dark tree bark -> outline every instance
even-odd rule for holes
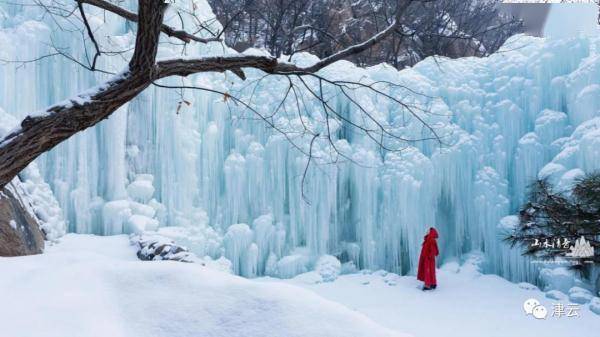
[[[28,116],[21,123],[21,128],[7,136],[0,144],[0,188],[4,187],[10,181],[23,169],[37,157],[78,132],[94,125],[106,118],[120,107],[132,99],[150,85],[156,72],[154,61],[156,56],[161,25],[166,4],[162,1],[152,0],[139,0],[139,21],[135,50],[127,71],[106,83],[98,92],[88,97],[80,97],[82,101],[74,100],[50,107],[44,114],[37,116]]]

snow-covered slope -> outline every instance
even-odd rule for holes
[[[421,290],[422,283],[413,276],[401,276],[383,271],[367,272],[340,276],[336,281],[315,283],[313,275],[305,274],[284,282],[302,286],[324,297],[343,304],[350,308],[366,315],[386,327],[407,332],[417,337],[444,336],[459,337],[514,337],[535,336],[554,337],[595,335],[600,328],[600,316],[590,310],[590,304],[576,304],[563,297],[559,300],[551,298],[530,283],[515,284],[495,275],[481,275],[471,263],[460,265],[455,262],[450,262],[437,270],[438,287],[435,291],[425,292]],[[536,319],[523,311],[523,303],[530,298],[536,299],[549,310],[546,319]],[[567,309],[575,306],[578,317],[566,317]],[[599,312],[600,308],[598,301],[594,309]],[[560,308],[554,305],[561,305],[565,312],[561,313]]]
[[[95,337],[99,336],[126,337],[146,336],[161,337],[205,336],[216,337],[268,336],[273,337],[309,336],[314,337],[394,337],[407,336],[382,327],[363,315],[299,287],[277,283],[259,283],[195,264],[175,262],[145,262],[137,260],[134,249],[129,245],[127,236],[102,237],[70,234],[62,238],[61,242],[48,248],[45,254],[35,256],[12,258],[0,258],[0,315],[1,335],[15,337]]]
[[[485,270],[515,280],[536,281],[537,270],[515,250],[510,250],[500,242],[500,233],[515,222],[503,217],[515,213],[530,181],[539,175],[566,183],[582,172],[600,168],[597,131],[600,106],[600,72],[599,39],[583,37],[556,41],[516,36],[497,54],[481,59],[427,59],[410,69],[399,72],[384,65],[363,69],[341,61],[323,70],[322,75],[342,80],[389,81],[411,88],[380,88],[414,106],[421,118],[436,129],[443,142],[408,142],[399,154],[380,150],[369,138],[341,127],[336,145],[359,165],[343,161],[337,165],[311,165],[301,186],[307,159],[280,135],[268,128],[248,111],[219,95],[198,91],[185,91],[182,98],[179,91],[151,88],[96,127],[79,134],[39,159],[36,163],[60,204],[70,232],[113,234],[160,226],[180,226],[193,250],[215,257],[226,256],[234,262],[236,272],[249,277],[268,273],[287,277],[310,269],[319,256],[327,253],[339,256],[361,268],[383,268],[400,273],[414,272],[423,233],[429,225],[439,228],[442,258],[454,258],[478,249],[487,255]],[[59,56],[20,66],[0,65],[0,107],[17,118],[81,91],[105,78],[100,74],[92,74]],[[83,57],[81,36],[52,28],[54,23],[33,7],[3,4],[7,14],[0,20],[0,56],[4,59],[32,59],[47,52],[50,36],[57,45],[70,46],[74,57]],[[252,101],[266,116],[277,109],[289,84],[286,78],[271,77],[257,81],[263,74],[248,70],[246,83],[231,74],[192,76],[183,82],[223,90]],[[428,138],[431,133],[403,108],[361,89],[351,94],[381,123],[401,132],[407,138]],[[119,18],[90,10],[88,14],[105,47],[126,49],[134,42],[132,27]],[[322,106],[304,90],[301,110],[309,117],[299,120],[293,99],[286,102],[275,121],[279,127],[294,132],[306,121],[314,130],[324,130]],[[364,124],[359,109],[332,88],[325,88],[325,93],[349,120]],[[187,56],[231,52],[215,43],[187,47]],[[127,62],[120,57],[102,57],[98,66],[119,72]],[[313,152],[327,159],[332,147],[325,140],[317,140]],[[180,55],[182,51],[168,44],[161,45],[160,57]],[[212,14],[204,1],[196,1],[196,10],[209,18]],[[303,63],[315,61],[310,55],[297,54],[292,61]],[[298,146],[308,149],[311,137],[297,137]],[[180,24],[171,11],[167,16],[170,24]],[[318,87],[315,79],[306,79],[308,86]],[[189,6],[190,2],[180,1],[177,6]],[[174,78],[170,84],[182,84]]]

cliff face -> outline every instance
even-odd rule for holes
[[[23,192],[19,181],[15,180],[0,191],[0,256],[16,256],[38,254],[42,252],[44,247],[44,235],[36,218],[32,211],[31,207],[23,197]]]

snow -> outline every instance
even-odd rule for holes
[[[564,293],[568,293],[571,288],[575,283],[575,278],[574,272],[570,270],[565,267],[557,267],[555,268],[543,268],[540,272],[540,277],[546,285],[546,290],[558,290]]]
[[[418,119],[430,124],[444,141],[385,141],[387,146],[403,148],[400,152],[383,151],[366,136],[323,114],[321,103],[299,86],[301,118],[294,100],[280,101],[289,86],[289,80],[246,68],[247,82],[228,74],[200,74],[181,79],[165,79],[164,84],[207,85],[251,101],[259,111],[269,115],[282,105],[273,121],[306,152],[311,141],[302,128],[324,133],[328,123],[335,132],[333,143],[349,161],[337,156],[328,140],[316,139],[313,150],[316,157],[305,174],[307,159],[280,134],[269,128],[244,107],[231,104],[220,95],[199,91],[179,91],[150,88],[92,129],[81,132],[36,160],[39,173],[38,213],[46,218],[54,240],[65,232],[116,234],[173,226],[172,234],[199,256],[228,257],[235,272],[250,277],[268,274],[289,277],[312,270],[321,255],[336,255],[347,269],[383,269],[401,274],[415,274],[422,235],[430,225],[440,229],[440,256],[447,261],[461,260],[473,249],[482,252],[484,271],[544,288],[548,280],[539,278],[540,268],[501,241],[501,236],[514,222],[506,223],[506,217],[516,214],[532,179],[540,177],[567,184],[575,177],[600,168],[600,104],[597,98],[600,85],[599,38],[582,36],[558,40],[516,36],[508,40],[502,51],[486,58],[426,59],[409,69],[398,71],[385,64],[362,69],[345,60],[332,64],[318,74],[330,79],[366,82],[414,107],[415,116],[398,104],[393,104],[363,87],[349,95],[373,116],[374,121],[366,120],[360,110],[334,88],[325,86],[324,94],[346,119],[370,129],[379,122],[408,140],[433,136]],[[83,91],[86,98],[110,78],[99,73],[86,72],[70,61],[60,57],[16,67],[12,64],[0,65],[0,106],[8,113],[0,115],[0,130],[7,133],[26,115]],[[48,53],[48,40],[70,50],[76,59],[85,59],[81,36],[60,28],[37,7],[6,4],[0,4],[10,16],[0,27],[0,53],[3,59],[32,59]],[[111,14],[90,7],[88,14],[103,49],[130,50],[135,37],[130,25]],[[177,56],[188,58],[235,53],[217,43],[188,45],[184,51],[164,36],[158,53],[161,59]],[[127,54],[100,57],[98,67],[117,73],[126,68]],[[205,1],[180,1],[172,6],[195,7],[201,16],[214,17]],[[305,67],[319,61],[316,56],[298,52],[290,61]],[[187,28],[195,25],[187,14],[181,19]],[[177,27],[181,25],[174,14],[166,19]],[[315,89],[319,82],[307,77],[306,84]],[[123,1],[122,6],[135,9],[134,0]],[[237,233],[238,224],[248,224],[243,233]],[[397,83],[399,87],[389,87],[378,81]],[[218,21],[210,25],[218,32]]]
[[[589,307],[591,311],[599,315],[600,315],[600,298],[598,297],[594,297],[591,301]]]
[[[127,193],[130,198],[137,201],[144,203],[148,202],[152,197],[155,191],[153,184],[153,176],[148,174],[138,174],[133,182],[127,186]]]
[[[550,290],[552,291],[547,291],[545,296],[548,298],[553,300],[564,301],[568,298],[565,294],[560,291],[556,290]]]
[[[3,301],[11,305],[0,305],[0,322],[3,336],[20,337],[93,337],[98,336],[129,337],[144,336],[167,337],[202,336],[225,337],[260,336],[320,337],[398,337],[407,335],[384,328],[362,314],[296,286],[277,283],[267,283],[248,280],[192,263],[150,261],[138,261],[125,235],[106,237],[69,234],[41,255],[13,258],[0,258],[0,293]]]
[[[579,287],[574,287],[569,290],[569,300],[574,303],[584,304],[589,302],[593,297],[593,295],[589,290]]]
[[[339,260],[335,257],[330,255],[322,255],[317,261],[315,266],[315,270],[321,277],[323,282],[331,282],[335,281],[341,272],[341,264]]]
[[[421,291],[422,282],[418,282],[414,276],[400,276],[396,274],[379,272],[342,275],[335,281],[326,283],[312,282],[308,273],[283,282],[304,287],[328,299],[341,303],[354,310],[364,314],[380,324],[389,328],[408,332],[416,337],[445,336],[478,337],[535,336],[557,337],[564,336],[594,336],[600,328],[600,316],[593,312],[600,312],[598,298],[593,299],[593,304],[579,304],[579,318],[552,316],[554,303],[561,303],[565,306],[573,304],[564,298],[549,298],[536,287],[523,287],[495,275],[487,275],[476,272],[466,264],[450,263],[442,265],[437,271],[438,285],[436,290],[428,292]],[[525,314],[522,304],[530,298],[537,299],[548,311],[548,317],[544,320],[537,320]]]
[[[61,208],[50,187],[44,180],[35,161],[29,165],[26,169],[21,172],[20,176],[23,180],[22,185],[25,192],[23,196],[31,206],[33,213],[36,216],[45,235],[46,240],[51,241],[55,241],[66,233],[67,227]],[[76,194],[77,190],[72,192]]]
[[[284,279],[293,277],[300,274],[304,273],[308,271],[308,267],[307,266],[308,262],[306,256],[299,254],[292,254],[284,257],[277,262],[277,276]]]
[[[155,231],[159,228],[159,224],[157,220],[147,216],[135,214],[131,215],[127,221],[126,227],[124,231],[126,233],[142,233],[146,231]]]

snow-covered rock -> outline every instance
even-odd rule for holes
[[[575,282],[575,276],[572,271],[564,267],[557,267],[555,268],[545,268],[541,269],[540,274],[540,278],[545,285],[546,285],[544,290],[558,290],[564,293],[569,293],[569,291],[573,286]]]
[[[36,216],[44,233],[46,240],[52,241],[56,241],[66,233],[66,224],[62,210],[56,198],[49,185],[43,179],[35,162],[29,165],[26,169],[22,171],[20,175],[23,187],[26,192],[24,196],[31,205]]]
[[[44,236],[42,232],[38,221],[31,206],[26,198],[26,193],[20,179],[16,178],[0,190],[0,256],[17,256],[34,254],[38,254],[42,252],[44,248]]]
[[[525,282],[522,282],[518,283],[519,288],[526,290],[539,290],[538,287],[530,283]]]
[[[278,276],[285,279],[288,278],[292,278],[297,275],[308,272],[308,266],[307,268],[308,261],[307,257],[301,254],[295,254],[293,255],[289,255],[284,257],[277,262],[277,266]]]
[[[562,292],[558,290],[551,290],[546,292],[545,296],[548,298],[561,301],[565,301],[568,297],[567,295]]]
[[[341,272],[341,264],[339,260],[335,256],[327,255],[322,255],[317,261],[315,265],[315,270],[321,277],[324,282],[331,282],[335,281]]]
[[[595,314],[600,315],[600,297],[593,297],[590,302],[589,307],[590,311],[594,312]]]
[[[178,245],[168,238],[155,234],[132,234],[130,237],[130,243],[136,247],[137,251],[137,257],[141,260],[148,261],[167,260],[185,262],[192,262],[195,260],[195,256],[188,252],[187,248]]]
[[[341,274],[348,274],[357,273],[358,271],[358,269],[353,261],[349,261],[342,264],[341,269]]]
[[[593,298],[593,294],[588,290],[580,287],[572,287],[569,291],[569,300],[572,302],[580,304],[584,304],[589,302]]]

